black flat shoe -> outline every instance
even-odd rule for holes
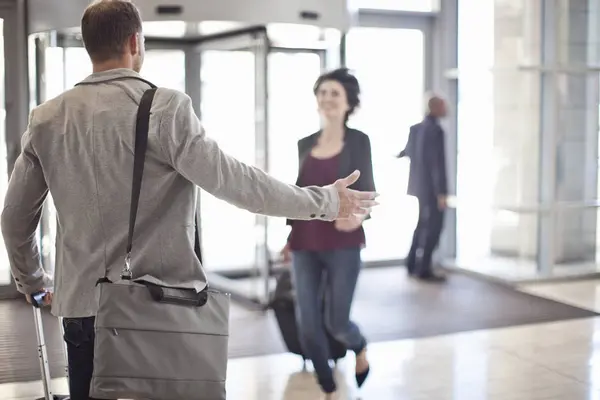
[[[359,388],[363,385],[367,378],[369,374],[370,370],[370,365],[366,370],[360,373],[355,374],[356,381]]]

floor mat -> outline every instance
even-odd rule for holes
[[[597,316],[597,313],[518,291],[507,286],[460,274],[451,274],[446,284],[425,283],[407,279],[404,267],[362,270],[352,312],[353,319],[360,327],[367,339],[373,342],[426,337],[474,330],[489,329]],[[274,315],[270,310],[267,314],[236,309],[232,311],[230,341],[230,357],[241,357],[280,353],[286,351]]]
[[[359,325],[370,342],[425,337],[481,329],[488,329],[596,316],[596,313],[554,301],[519,292],[505,286],[454,273],[446,284],[427,284],[406,279],[403,267],[363,270],[359,283],[353,310],[353,318]],[[40,380],[40,372],[36,346],[36,338],[31,307],[22,300],[0,302],[0,383]],[[242,357],[281,353],[286,351],[273,312],[250,311],[232,303],[230,329],[229,357]],[[61,377],[65,375],[60,334],[57,319],[44,312],[44,324],[52,377]]]

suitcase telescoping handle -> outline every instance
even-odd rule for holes
[[[47,293],[44,291],[36,293],[35,293],[31,295],[32,303],[33,307],[38,308],[42,307],[44,304],[44,299]]]
[[[37,340],[38,348],[38,355],[40,363],[41,376],[44,390],[44,397],[37,400],[68,400],[69,396],[53,394],[51,388],[51,379],[48,361],[47,350],[43,328],[41,311],[40,309],[44,304],[44,299],[47,294],[46,292],[39,292],[31,295]],[[61,318],[59,319],[59,323],[61,335],[61,340],[64,335]],[[67,362],[66,350],[66,346],[64,346],[65,356],[65,362]],[[68,375],[68,366],[66,363],[66,370]]]

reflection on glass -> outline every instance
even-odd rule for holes
[[[295,183],[298,171],[298,140],[315,132],[319,129],[319,118],[313,91],[313,86],[321,71],[321,59],[318,53],[302,53],[275,52],[270,54],[268,59],[269,111],[269,173],[281,180],[288,183]],[[285,244],[289,230],[284,219],[274,218],[268,218],[268,246],[271,251],[279,251]]]
[[[409,163],[395,158],[407,141],[410,126],[423,119],[424,65],[423,33],[418,30],[371,28],[353,28],[347,36],[347,64],[356,74],[362,89],[361,107],[356,116],[350,120],[349,125],[365,132],[371,140],[374,176],[381,203],[373,213],[373,218],[364,223],[367,239],[367,246],[363,253],[365,261],[404,259],[408,252],[417,218],[418,208],[416,201],[406,195]]]
[[[4,42],[2,35],[3,29],[3,20],[0,18],[0,59],[3,60],[0,64],[0,144],[2,144],[0,147],[0,206],[3,206],[5,196],[8,184],[7,153],[5,134],[6,124],[5,95]],[[3,244],[0,248],[0,286],[9,285],[11,281],[10,268],[5,248]]]
[[[201,115],[207,134],[218,142],[223,151],[248,164],[255,164],[255,66],[254,53],[247,51],[203,51],[202,56],[202,64],[200,73],[202,84]],[[256,219],[254,215],[222,201],[203,191],[201,198],[201,223],[204,264],[211,271],[246,268],[255,265],[255,240],[257,233],[255,229]]]

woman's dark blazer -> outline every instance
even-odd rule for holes
[[[354,170],[360,170],[360,178],[349,188],[361,191],[376,191],[373,174],[372,160],[370,139],[366,134],[356,129],[346,128],[344,139],[344,146],[340,155],[340,163],[337,178],[344,178],[351,174]],[[300,173],[303,164],[306,158],[317,143],[320,131],[298,141],[299,167],[296,185],[300,185]],[[292,225],[293,220],[286,220],[286,225]],[[371,218],[368,215],[367,219]]]

